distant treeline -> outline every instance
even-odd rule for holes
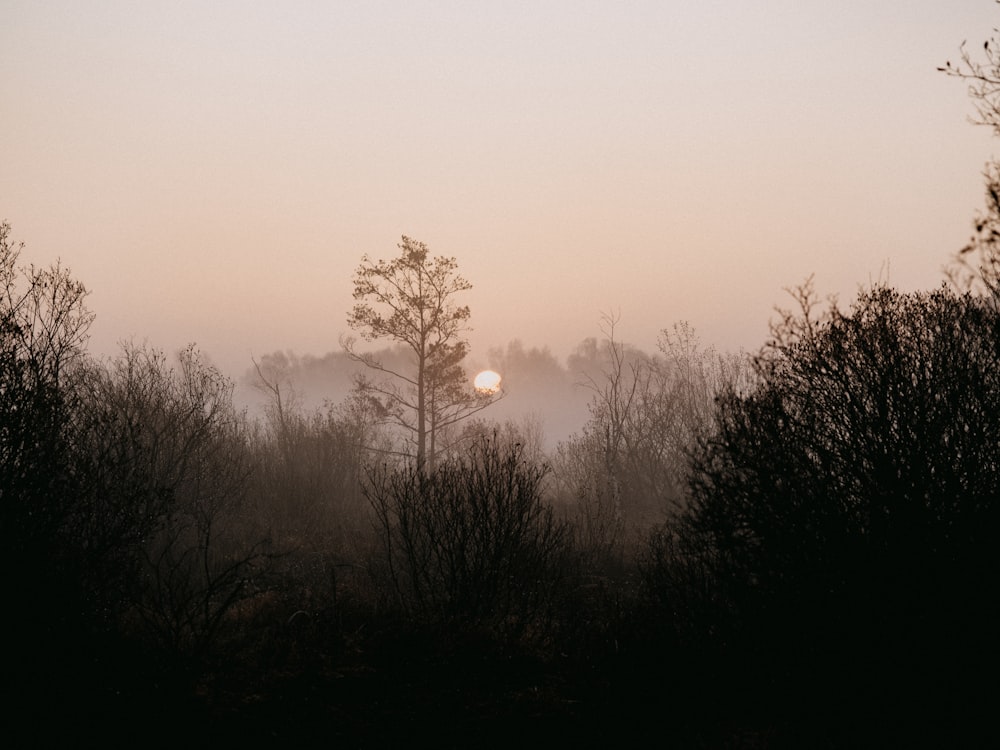
[[[521,421],[527,419],[540,431],[543,444],[550,450],[582,429],[587,419],[593,381],[599,379],[608,365],[605,348],[607,343],[596,336],[581,341],[563,362],[546,346],[527,347],[519,339],[512,340],[502,347],[491,348],[478,364],[502,374],[503,399],[490,406],[487,416],[493,421]],[[280,385],[297,407],[311,411],[330,403],[340,403],[351,396],[357,378],[366,372],[365,366],[354,360],[342,349],[319,356],[279,350],[259,356],[240,378],[237,401],[257,413],[273,398],[273,390],[262,385],[262,376],[271,383]],[[409,365],[406,349],[400,345],[372,349],[371,355],[389,367],[404,371]],[[629,345],[624,345],[629,358],[641,358],[649,355]],[[470,379],[476,373],[469,370]]]
[[[797,290],[798,307],[777,319],[771,340],[753,357],[702,350],[688,326],[668,328],[655,355],[636,351],[617,340],[612,318],[564,369],[545,352],[511,345],[490,362],[511,379],[512,401],[523,371],[560,391],[576,365],[589,404],[580,428],[551,448],[536,420],[490,419],[488,410],[455,428],[433,469],[413,461],[375,403],[360,392],[321,406],[307,406],[290,388],[314,363],[268,356],[256,364],[264,408],[258,417],[233,405],[233,386],[192,347],[171,358],[148,346],[127,345],[112,359],[96,360],[86,352],[86,290],[63,267],[23,267],[5,224],[0,245],[0,553],[11,664],[8,726],[32,732],[38,744],[93,735],[112,742],[189,740],[289,742],[331,738],[368,745],[429,739],[444,745],[502,745],[524,735],[589,745],[624,735],[679,746],[781,747],[975,743],[992,730],[998,601],[996,540],[1000,531],[1000,319],[996,296],[950,291],[904,294],[882,285],[860,293],[849,311],[818,303],[808,284]]]

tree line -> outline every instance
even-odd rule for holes
[[[488,408],[502,395],[474,391],[464,370],[470,309],[460,301],[472,285],[458,274],[457,263],[404,236],[392,261],[361,258],[348,323],[364,340],[399,342],[407,355],[394,360],[365,353],[345,337],[344,350],[367,368],[346,400],[306,410],[266,365],[255,369],[268,405],[258,418],[234,406],[233,385],[192,346],[172,358],[148,345],[123,344],[117,356],[98,360],[87,353],[87,290],[61,265],[25,266],[8,224],[0,224],[0,556],[10,647],[19,651],[6,709],[42,742],[91,734],[125,741],[136,722],[172,738],[302,741],[320,736],[378,745],[425,735],[444,745],[505,744],[524,736],[590,744],[623,734],[687,747],[975,746],[991,732],[998,601],[995,541],[1000,533],[1000,321],[995,164],[987,172],[987,208],[939,289],[904,294],[882,283],[860,291],[848,308],[817,298],[810,280],[792,291],[794,307],[778,313],[769,339],[754,357],[705,350],[686,324],[664,330],[656,354],[640,352],[619,341],[611,315],[593,343],[589,416],[582,430],[548,451],[526,423],[490,421]],[[970,81],[982,122],[997,129],[1000,62],[992,39],[983,64],[967,54],[944,71]]]
[[[591,414],[583,430],[547,453],[521,424],[491,422],[477,415],[493,396],[471,394],[447,403],[436,367],[427,365],[425,440],[402,412],[421,403],[362,377],[350,399],[305,411],[260,373],[271,398],[262,419],[233,407],[232,385],[191,346],[172,360],[149,346],[125,345],[116,357],[100,361],[86,355],[86,291],[63,267],[23,267],[3,225],[4,288],[0,451],[4,588],[32,660],[17,678],[43,707],[54,694],[83,692],[112,704],[115,680],[136,679],[128,659],[138,650],[149,673],[165,675],[182,695],[230,677],[230,667],[303,670],[344,668],[368,649],[381,650],[412,638],[447,662],[482,651],[533,658],[531,678],[571,670],[573,700],[604,705],[593,680],[624,670],[622,695],[632,695],[666,665],[675,670],[660,698],[684,709],[680,735],[731,731],[802,740],[851,737],[883,721],[881,739],[914,730],[950,732],[913,717],[963,717],[969,727],[986,704],[973,686],[996,663],[992,635],[996,537],[1000,524],[997,448],[1000,443],[1000,323],[995,298],[947,288],[907,295],[881,285],[861,293],[848,311],[818,302],[809,284],[797,289],[798,309],[778,318],[771,341],[753,358],[702,350],[686,325],[665,332],[656,356],[625,347],[608,317],[598,351],[605,370],[590,376]],[[722,704],[732,725],[722,730],[693,709]],[[442,408],[468,409],[461,429],[442,430]]]

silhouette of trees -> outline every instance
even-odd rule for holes
[[[357,389],[364,396],[376,402],[384,418],[400,427],[410,435],[418,465],[433,467],[441,439],[448,428],[488,405],[495,397],[477,393],[468,383],[462,364],[469,348],[462,335],[468,330],[469,307],[456,305],[455,296],[472,288],[471,284],[458,274],[456,259],[441,256],[431,257],[427,245],[404,236],[398,246],[401,252],[395,259],[374,261],[365,255],[354,276],[354,304],[347,323],[367,341],[389,338],[404,345],[412,357],[412,370],[405,372],[386,365],[371,354],[358,353],[351,338],[342,342],[350,355],[373,370],[390,377],[380,381],[360,378]]]
[[[86,308],[87,289],[58,263],[46,268],[19,265],[22,246],[11,242],[9,224],[0,222],[0,572],[11,608],[36,612],[42,629],[54,618],[71,620],[77,610],[62,608],[81,594],[76,587],[77,561],[70,551],[81,547],[68,533],[67,521],[75,511],[82,487],[75,436],[75,416],[80,402],[75,387],[93,314]]]
[[[5,635],[13,654],[7,663],[5,708],[14,732],[22,721],[41,744],[50,732],[54,707],[67,708],[58,720],[73,722],[71,710],[100,688],[98,673],[108,654],[95,652],[91,635],[101,616],[91,597],[89,563],[107,552],[93,549],[90,539],[76,535],[76,519],[85,511],[87,492],[86,462],[81,460],[77,419],[81,402],[78,380],[85,357],[84,347],[93,315],[86,306],[87,289],[58,263],[42,268],[19,263],[23,245],[12,243],[9,223],[0,223],[0,589],[4,594]]]
[[[818,722],[816,711],[840,712],[844,724],[858,718],[846,710],[884,712],[887,721],[915,711],[976,711],[975,674],[985,678],[997,665],[990,613],[1000,604],[993,582],[1000,570],[995,550],[1000,518],[1000,317],[980,299],[946,290],[906,295],[882,286],[862,293],[847,314],[832,306],[820,315],[809,284],[798,291],[800,311],[786,313],[774,327],[774,338],[755,363],[760,384],[746,395],[730,390],[719,401],[713,434],[702,440],[692,462],[690,508],[679,524],[656,539],[650,569],[672,618],[698,616],[696,627],[752,661],[733,671],[759,677],[754,690],[802,711],[802,721]],[[848,685],[851,698],[837,691]]]
[[[93,364],[85,379],[86,397],[81,419],[80,441],[88,456],[89,499],[77,522],[77,533],[92,544],[104,546],[114,564],[94,568],[118,598],[106,604],[152,642],[174,654],[199,657],[217,642],[226,613],[248,593],[248,583],[265,559],[262,534],[246,516],[248,487],[252,471],[246,422],[232,404],[232,384],[192,346],[179,353],[177,367],[171,367],[161,351],[128,344],[118,357],[104,365]]]

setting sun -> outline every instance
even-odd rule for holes
[[[491,370],[485,370],[476,375],[474,382],[474,386],[477,391],[486,394],[492,394],[497,392],[500,388],[501,376],[497,373]]]

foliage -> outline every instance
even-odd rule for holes
[[[565,549],[567,529],[541,500],[540,489],[545,469],[525,462],[520,445],[500,442],[496,437],[476,440],[464,456],[448,459],[429,472],[411,463],[394,469],[383,463],[370,469],[365,492],[374,509],[391,582],[401,608],[419,619],[495,626],[509,632],[518,632],[544,615],[551,604]]]

